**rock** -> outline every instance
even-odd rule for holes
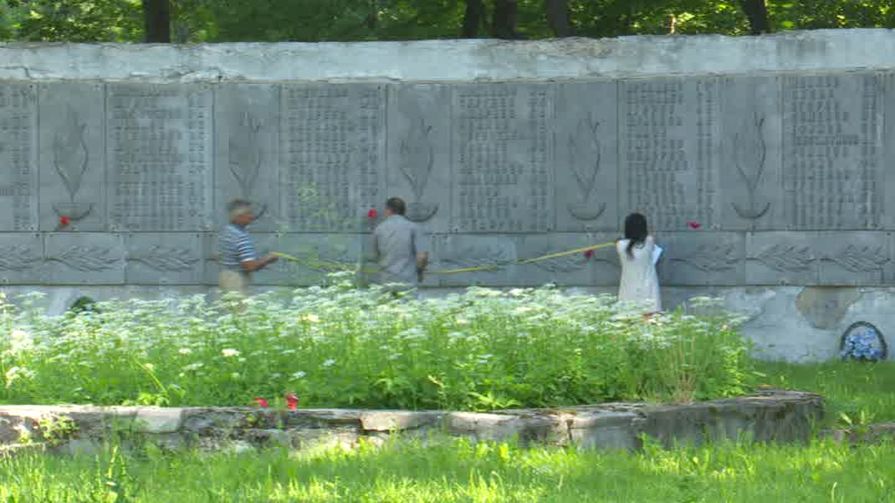
[[[640,414],[633,412],[625,412],[603,411],[584,411],[569,417],[568,423],[570,442],[580,447],[589,449],[626,450],[635,450],[641,447],[640,435],[643,427],[643,419]]]
[[[177,431],[181,428],[183,411],[179,408],[139,408],[136,414],[134,426],[134,431],[142,433],[172,433]]]
[[[361,427],[364,431],[383,432],[400,431],[420,428],[433,425],[442,419],[444,414],[440,412],[424,411],[417,412],[413,411],[403,411],[395,410],[393,411],[372,411],[363,413],[360,417]]]

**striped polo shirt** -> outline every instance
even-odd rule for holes
[[[241,263],[246,261],[257,260],[257,256],[254,245],[250,236],[245,227],[240,226],[231,223],[226,226],[221,233],[219,240],[220,251],[220,263],[223,268],[234,270],[241,270]]]

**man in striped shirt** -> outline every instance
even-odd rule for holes
[[[220,237],[220,260],[221,270],[219,280],[220,289],[224,292],[237,292],[247,296],[251,273],[262,269],[277,260],[276,255],[268,255],[259,259],[252,240],[246,228],[254,219],[250,201],[236,199],[228,204],[228,209],[230,222],[222,231]]]

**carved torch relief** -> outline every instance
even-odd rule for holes
[[[229,170],[239,186],[240,197],[250,200],[260,173],[263,160],[262,145],[262,137],[263,123],[249,112],[245,112],[234,132],[228,139],[229,161]],[[259,205],[255,217],[259,219],[267,212],[267,204]]]
[[[422,118],[418,122],[401,141],[400,148],[400,171],[410,185],[414,200],[408,204],[407,213],[407,218],[415,222],[424,222],[432,218],[438,212],[438,204],[421,202],[424,192],[434,165],[434,149],[430,137],[433,127]]]
[[[81,187],[84,176],[88,168],[89,160],[89,154],[85,138],[86,124],[81,122],[73,109],[69,107],[65,117],[63,130],[55,134],[52,151],[54,168],[61,180],[69,196],[68,200],[55,203],[52,207],[59,217],[76,221],[83,220],[91,211],[94,204],[85,202],[77,202],[76,197]]]
[[[579,193],[578,202],[568,203],[567,208],[571,215],[580,221],[594,221],[602,215],[606,208],[606,202],[599,203],[595,201],[594,194],[596,187],[597,177],[601,168],[601,147],[598,135],[599,124],[590,113],[587,118],[580,121],[574,133],[569,136],[568,143],[571,168]]]

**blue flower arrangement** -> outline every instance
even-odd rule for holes
[[[852,359],[862,361],[877,361],[885,359],[887,355],[887,346],[884,339],[878,330],[871,324],[864,322],[857,322],[848,328],[843,336],[841,347],[840,355],[843,360]]]

